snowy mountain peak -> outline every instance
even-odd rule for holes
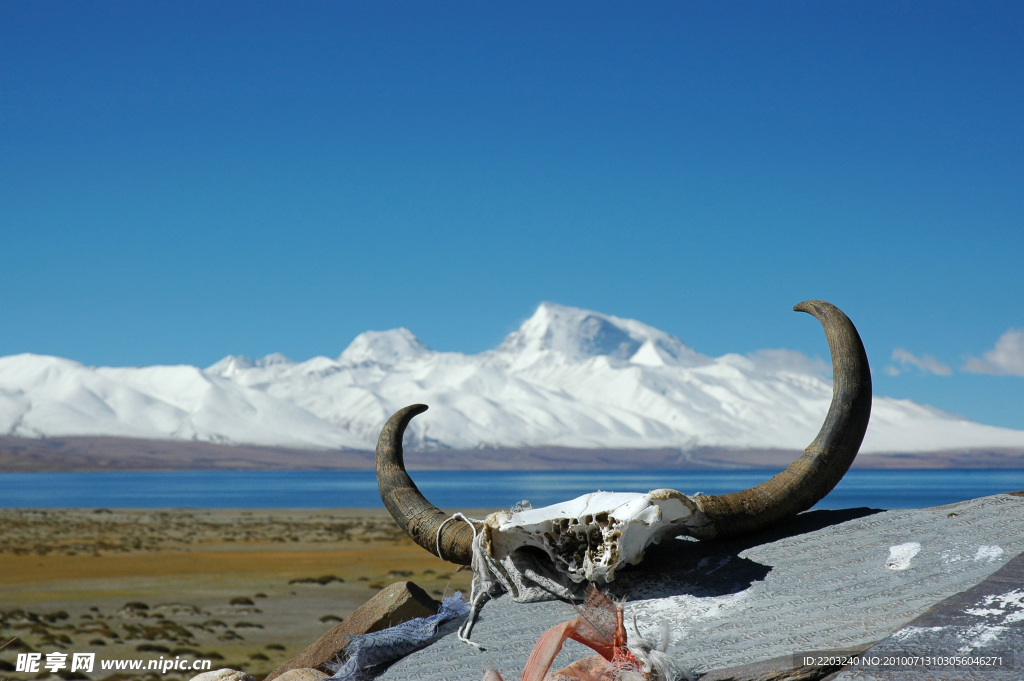
[[[357,336],[338,358],[339,364],[354,365],[366,363],[374,363],[386,366],[392,366],[404,359],[429,354],[433,352],[407,329],[401,327],[385,331],[368,331]]]
[[[536,446],[650,448],[710,446],[801,449],[816,436],[832,400],[830,363],[782,348],[710,358],[696,353],[674,336],[640,322],[546,302],[497,349],[474,355],[433,352],[405,328],[360,334],[337,360],[319,356],[298,364],[277,353],[258,359],[230,355],[203,372],[192,366],[89,367],[62,358],[25,355],[0,358],[0,434],[27,437],[86,435],[165,438],[298,447],[349,447],[371,450],[386,419],[401,406],[428,403],[432,410],[410,425],[408,443],[417,448],[531,447]],[[975,447],[1023,447],[1024,432],[987,426],[916,403],[875,396],[863,452],[904,452]]]
[[[257,368],[263,368],[278,365],[292,365],[296,363],[281,353],[272,353],[257,359],[239,355],[228,355],[206,369],[204,373],[226,377],[236,376],[248,369]]]
[[[652,366],[650,367],[665,366],[671,364],[670,358],[666,357],[666,353],[658,347],[655,343],[648,339],[640,347],[629,359],[630,363],[642,366]]]
[[[498,351],[521,356],[551,352],[559,353],[572,360],[580,361],[597,356],[606,356],[621,360],[629,360],[642,365],[677,365],[694,366],[706,363],[708,359],[695,352],[675,337],[635,320],[624,319],[587,310],[545,302],[540,305],[532,316],[527,320],[499,346]]]
[[[497,350],[510,353],[541,353],[553,351],[577,360],[600,355],[607,355],[622,359],[630,357],[643,343],[642,339],[634,338],[612,317],[577,308],[563,306],[545,302],[540,305],[532,316],[521,325],[519,329],[508,336]]]

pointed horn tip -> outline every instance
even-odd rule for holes
[[[378,438],[377,449],[378,454],[390,448],[397,449],[400,457],[402,437],[408,425],[414,417],[428,410],[428,406],[424,404],[414,404],[402,408],[395,412],[385,423]]]
[[[806,300],[794,305],[793,311],[805,312],[813,315],[817,317],[823,307],[826,308],[834,308],[836,307],[826,301],[814,299]]]
[[[428,410],[428,406],[424,404],[413,404],[402,408],[393,413],[390,418],[386,421],[385,430],[391,427],[396,427],[403,433],[410,421],[416,416]]]

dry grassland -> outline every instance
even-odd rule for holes
[[[96,671],[76,678],[108,679],[147,678],[152,681],[191,678],[191,673],[142,676],[98,670],[100,659],[213,658],[213,668],[229,666],[261,677],[305,647],[390,582],[409,579],[437,597],[455,590],[468,591],[470,574],[436,558],[414,544],[383,510],[38,510],[0,509],[0,646],[0,679],[44,678],[12,671],[17,653],[86,652],[97,653]]]

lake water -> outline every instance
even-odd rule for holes
[[[0,474],[0,508],[162,508],[382,508],[373,471],[191,471],[185,472],[8,473]],[[592,471],[414,471],[410,474],[426,497],[439,507],[484,508],[508,507],[526,498],[537,508],[594,491],[643,492],[668,487],[686,493],[722,494],[749,488],[771,477],[776,471],[729,470],[725,471],[620,471],[598,470]],[[1007,491],[1024,490],[1024,470],[860,470],[850,470],[841,482],[816,508],[827,509],[862,507],[883,508],[920,508],[941,505]]]

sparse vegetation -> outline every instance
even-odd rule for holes
[[[413,575],[423,588],[440,596],[448,581],[447,565],[413,544],[384,511],[322,510],[300,511],[280,510],[148,510],[0,509],[0,592],[4,596],[0,622],[0,660],[12,662],[19,652],[95,652],[98,659],[157,658],[170,655],[213,660],[216,666],[242,667],[259,678],[341,621],[382,587]],[[94,584],[108,590],[111,582],[119,585],[117,595],[99,600]],[[470,573],[458,573],[450,590],[468,588]],[[30,676],[0,669],[10,681],[30,681]],[[173,673],[161,677],[133,676],[148,681],[176,681]],[[290,537],[284,546],[275,539]]]

